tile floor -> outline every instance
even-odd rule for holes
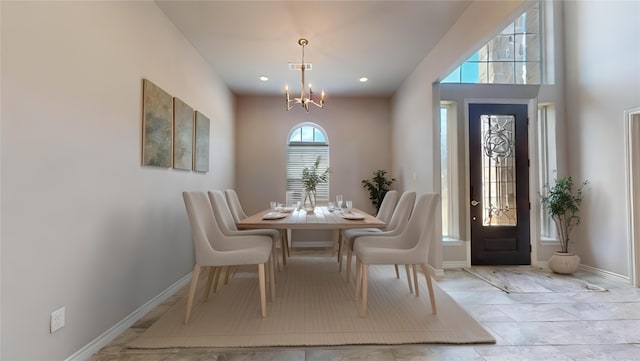
[[[497,340],[496,345],[413,345],[391,346],[346,346],[317,348],[215,349],[187,349],[141,350],[127,349],[126,344],[144,331],[173,304],[186,294],[186,287],[157,307],[112,342],[91,357],[89,361],[125,360],[130,361],[175,360],[249,361],[260,360],[289,361],[357,361],[482,360],[640,360],[640,289],[583,272],[576,274],[582,279],[607,288],[608,292],[595,292],[508,294],[461,270],[446,270],[444,279],[439,282],[440,286],[491,332]]]

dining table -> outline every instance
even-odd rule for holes
[[[282,250],[282,255],[283,265],[286,265],[286,258],[289,254],[287,234],[287,230],[304,229],[333,230],[333,252],[339,251],[340,241],[340,231],[344,229],[357,228],[381,228],[386,225],[383,221],[359,209],[352,208],[350,212],[345,209],[336,208],[331,210],[326,206],[316,206],[314,210],[311,212],[301,208],[283,208],[278,210],[268,209],[259,212],[239,221],[236,226],[240,229],[276,229],[280,230],[284,238]]]

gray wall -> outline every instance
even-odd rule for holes
[[[206,190],[212,187],[222,188],[233,185],[233,97],[201,57],[152,2],[13,2],[1,1],[2,58],[1,141],[2,231],[1,316],[2,360],[61,360],[73,354],[190,272],[193,266],[192,242],[181,193],[185,190]],[[211,173],[205,174],[141,166],[141,78],[148,78],[168,92],[201,111],[211,119]],[[49,314],[61,306],[66,306],[66,326],[54,334],[49,334]]]
[[[584,203],[582,223],[575,233],[573,249],[581,256],[583,264],[624,276],[629,276],[628,212],[626,208],[627,200],[625,177],[625,152],[624,111],[640,106],[640,16],[640,1],[570,1],[564,3],[566,59],[566,103],[568,166],[569,173],[578,181],[589,180],[590,186]]]

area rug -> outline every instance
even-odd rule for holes
[[[186,298],[179,301],[140,336],[129,344],[129,348],[219,347],[312,346],[330,345],[375,344],[443,343],[448,344],[495,343],[495,339],[434,282],[434,288],[438,313],[432,316],[425,278],[420,276],[420,298],[410,293],[405,278],[396,279],[393,267],[371,266],[367,318],[361,318],[354,297],[355,287],[344,280],[344,273],[339,273],[335,257],[291,257],[284,271],[278,273],[276,300],[268,303],[268,317],[260,318],[258,289],[255,272],[240,272],[206,302],[203,302],[203,288],[198,292],[190,323],[183,325],[186,303]],[[199,283],[206,283],[204,277]]]
[[[475,266],[477,267],[465,268],[466,271],[507,293],[534,293],[557,292],[607,291],[606,289],[579,279],[571,275],[562,275],[549,272],[539,268],[528,266]]]

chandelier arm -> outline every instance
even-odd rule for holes
[[[308,46],[308,40],[302,38],[298,40],[298,44],[302,46],[302,61],[300,65],[301,75],[301,90],[300,97],[291,99],[289,95],[288,87],[285,87],[286,97],[286,102],[287,110],[290,110],[295,104],[299,104],[309,113],[309,104],[312,104],[318,107],[323,108],[324,104],[324,98],[325,94],[323,90],[319,102],[313,101],[313,91],[310,83],[309,88],[308,98],[305,94],[305,72],[306,64],[304,58],[304,49],[307,44]]]

